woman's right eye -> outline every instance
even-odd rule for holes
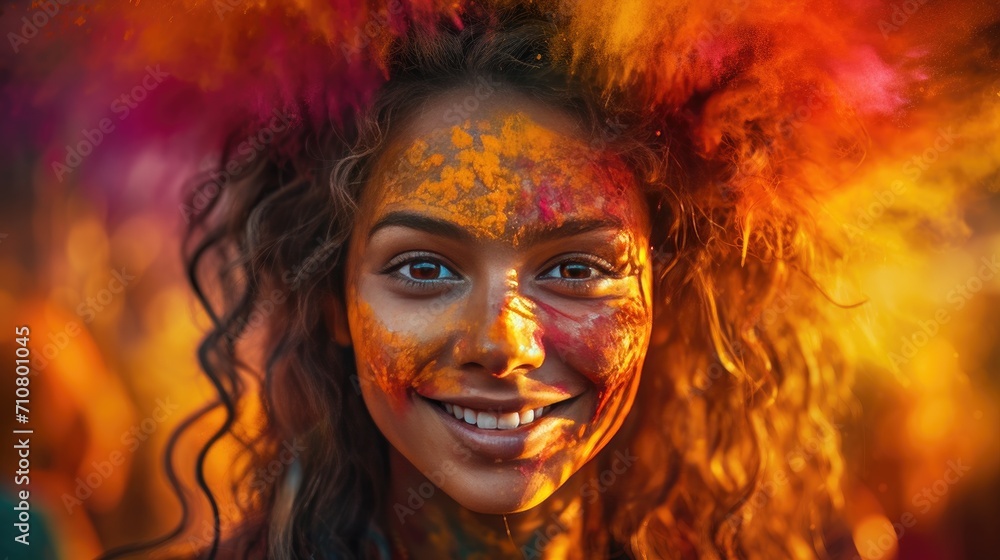
[[[415,281],[431,281],[457,279],[458,277],[454,272],[441,263],[430,259],[422,258],[407,262],[396,268],[396,272],[407,279]]]
[[[398,256],[389,263],[382,272],[405,287],[416,290],[432,290],[436,291],[447,287],[445,283],[461,280],[461,276],[454,271],[439,259],[428,255],[408,255],[404,254]]]

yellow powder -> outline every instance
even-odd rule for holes
[[[499,154],[501,150],[501,142],[499,138],[494,135],[486,134],[480,136],[480,140],[483,146],[484,150],[493,153]]]
[[[437,153],[435,153],[426,158],[424,162],[420,165],[422,170],[428,170],[432,167],[437,167],[443,164],[444,160],[444,155]]]
[[[461,149],[471,147],[473,143],[473,137],[459,126],[454,126],[452,129],[451,139],[454,146]]]
[[[427,142],[418,139],[408,148],[404,155],[405,159],[413,166],[417,167],[424,158],[424,154],[428,146]]]
[[[398,191],[389,203],[407,200],[447,210],[460,225],[487,238],[496,238],[505,234],[509,216],[513,214],[521,193],[523,181],[530,179],[537,184],[544,175],[571,177],[579,175],[581,158],[564,157],[584,146],[563,145],[565,141],[557,142],[557,135],[521,114],[506,116],[499,125],[499,133],[481,135],[476,138],[470,134],[471,122],[433,134],[426,140],[417,139],[404,155],[411,169],[402,168],[397,178],[400,185],[407,184],[406,174],[420,173],[419,184],[412,192]],[[534,168],[526,178],[511,168],[518,159],[547,164],[545,169]],[[487,131],[495,126],[488,121],[477,121],[476,128]],[[442,153],[428,154],[428,141],[443,148]],[[432,169],[440,169],[435,178]]]

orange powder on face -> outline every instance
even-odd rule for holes
[[[355,337],[356,343],[360,345],[359,354],[367,357],[365,364],[359,364],[359,374],[363,381],[372,380],[381,391],[392,398],[392,406],[396,408],[406,402],[408,390],[412,382],[409,376],[416,375],[418,366],[420,345],[414,339],[389,330],[375,317],[373,309],[367,302],[359,301],[357,306],[352,308],[353,321],[362,336]]]
[[[437,167],[441,165],[444,161],[444,156],[440,154],[433,154],[427,158],[423,164],[422,169],[427,169],[430,167]]]
[[[451,220],[485,238],[495,239],[510,234],[511,216],[528,213],[532,219],[537,212],[534,208],[517,208],[524,190],[549,177],[558,177],[562,183],[578,174],[581,162],[587,159],[585,145],[578,142],[570,142],[522,114],[513,114],[504,117],[495,127],[488,121],[478,121],[474,128],[470,121],[445,131],[437,130],[424,139],[417,139],[406,149],[394,175],[390,177],[385,205],[403,202],[444,210]],[[499,134],[486,133],[498,128]]]
[[[499,154],[502,149],[501,139],[495,135],[487,134],[480,135],[480,140],[485,150],[490,152]]]
[[[428,145],[424,140],[416,139],[411,145],[404,154],[404,158],[411,166],[418,167],[424,158]]]
[[[444,161],[444,156],[436,153],[435,154],[425,155],[428,148],[427,142],[417,139],[404,154],[404,159],[414,168],[426,171],[433,167],[439,167]]]
[[[649,335],[650,309],[641,299],[628,299],[615,305],[614,313],[594,322],[592,326],[596,332],[603,332],[611,334],[606,346],[595,348],[592,359],[597,363],[607,364],[607,375],[604,379],[605,384],[598,396],[597,412],[599,415],[615,394],[631,381],[645,354]]]
[[[461,149],[470,148],[473,144],[473,139],[471,135],[460,127],[455,125],[452,129],[451,140],[453,146],[457,148],[463,148]]]

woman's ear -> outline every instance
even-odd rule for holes
[[[346,312],[345,306],[343,300],[337,296],[330,296],[324,305],[324,312],[325,320],[328,330],[332,333],[334,341],[339,345],[345,347],[350,347],[352,344]]]

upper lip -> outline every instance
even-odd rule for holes
[[[497,396],[470,396],[428,395],[420,394],[424,398],[482,411],[501,413],[518,412],[529,409],[534,409],[557,404],[573,397],[567,396],[559,399],[545,398],[530,398],[518,396],[507,397]]]

